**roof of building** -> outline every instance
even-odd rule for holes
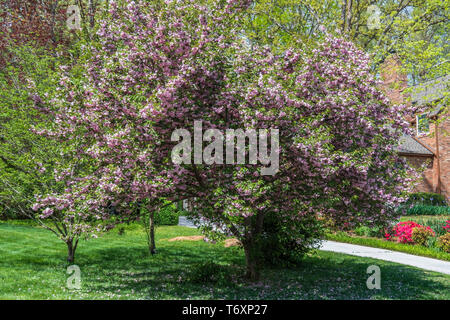
[[[397,151],[401,154],[421,155],[424,156],[433,156],[434,153],[423,144],[412,137],[410,135],[404,134],[399,140],[399,144],[397,148]]]
[[[438,115],[444,108],[443,102],[439,101],[445,96],[445,92],[449,92],[450,75],[446,75],[423,83],[412,88],[411,97],[413,104],[423,105],[435,103],[435,107],[428,112],[428,117],[433,117]],[[409,135],[405,134],[399,139],[399,144],[397,149],[400,154],[418,155],[425,156],[431,156],[434,154],[428,146]]]

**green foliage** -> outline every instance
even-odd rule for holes
[[[428,192],[417,192],[411,194],[408,199],[398,210],[402,212],[403,215],[411,216],[430,215],[430,216],[437,215],[445,215],[450,214],[450,208],[447,204],[444,196],[440,194]]]
[[[447,205],[446,200],[444,195],[434,193],[422,192],[418,192],[416,193],[412,193],[409,197],[405,204],[406,205],[414,205],[435,206],[445,206]]]
[[[315,20],[314,14],[322,17],[324,21],[331,21],[334,16],[338,14],[339,6],[337,2],[333,0],[317,1],[278,0],[275,2],[271,0],[257,0],[253,5],[245,22],[247,35],[250,40],[266,45],[270,45],[280,51],[291,46],[303,45],[307,46],[314,45],[318,39],[323,38],[323,34],[316,32],[319,26]]]
[[[450,213],[450,207],[448,206],[443,207],[426,205],[417,205],[413,207],[408,209],[407,208],[405,215],[409,216],[422,215],[449,215]]]
[[[382,237],[384,234],[385,227],[374,227],[362,226],[357,228],[354,231],[355,234],[359,236],[374,237]]]
[[[425,246],[429,248],[439,248],[438,244],[437,243],[437,239],[439,238],[433,237],[429,237]]]
[[[350,19],[343,19],[345,10],[344,5],[349,4],[349,0],[336,1],[332,0],[257,0],[252,7],[246,22],[246,35],[251,41],[268,45],[281,50],[294,46],[308,48],[313,46],[328,33],[332,35],[344,35],[373,57],[374,67],[375,72],[386,57],[395,52],[400,60],[404,73],[410,76],[411,84],[415,84],[444,75],[449,74],[450,66],[449,60],[448,29],[449,4],[447,0],[417,1],[404,1],[398,0],[377,2],[366,0],[359,1],[351,6]],[[376,5],[379,11],[379,25],[370,29],[368,23],[372,16],[369,11],[369,7]]]
[[[42,128],[52,121],[52,113],[45,109],[39,99],[51,96],[56,87],[57,79],[55,71],[61,61],[43,50],[24,45],[20,47],[13,48],[9,51],[14,57],[5,67],[0,70],[0,206],[0,214],[8,218],[28,217],[32,214],[31,206],[34,201],[34,195],[55,188],[52,176],[55,163],[59,160],[58,145],[31,131],[32,127]]]
[[[259,247],[261,251],[263,264],[272,265],[288,265],[298,263],[304,255],[312,249],[316,245],[323,234],[323,230],[322,223],[313,217],[301,219],[294,221],[285,222],[276,214],[270,213],[265,215],[263,226],[263,232],[259,242]]]
[[[410,195],[408,199],[398,210],[403,211],[402,214],[407,216],[424,215],[446,215],[450,214],[450,208],[446,202],[445,196],[438,194],[434,193],[422,192],[417,192]]]
[[[423,246],[427,246],[428,242],[428,241],[432,236],[433,238],[433,232],[430,230],[426,228],[417,228],[419,227],[413,228],[413,229],[411,237],[414,243],[415,244]]]
[[[174,204],[173,204],[166,206],[160,210],[159,211],[155,216],[155,224],[158,225],[176,225],[178,224],[178,220],[181,213]]]
[[[439,248],[440,248],[444,251],[450,253],[450,232],[447,232],[446,234],[439,237],[438,240],[437,244]]]
[[[183,211],[177,208],[176,204],[163,200],[161,200],[161,204],[160,209],[154,212],[154,221],[155,225],[178,225],[179,216],[183,214]],[[149,219],[149,212],[147,208],[145,203],[141,203],[140,212],[141,219],[145,222]]]

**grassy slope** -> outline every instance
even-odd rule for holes
[[[128,228],[122,237],[113,231],[100,238],[81,243],[78,250],[76,264],[81,268],[82,290],[66,290],[65,245],[48,231],[31,226],[0,223],[0,299],[438,299],[450,299],[450,276],[387,262],[327,252],[317,252],[307,257],[300,266],[287,269],[276,268],[264,270],[260,283],[248,283],[239,278],[244,271],[244,258],[241,248],[224,248],[222,244],[215,245],[202,242],[169,242],[165,239],[181,235],[196,235],[199,231],[181,227],[161,227],[157,229],[158,255],[148,256],[144,232],[135,226]],[[187,279],[193,265],[210,260],[227,266],[237,281],[226,285],[190,283]],[[368,290],[366,286],[366,269],[371,263],[381,267],[381,290]]]

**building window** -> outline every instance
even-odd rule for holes
[[[419,136],[429,134],[430,129],[429,120],[426,113],[424,113],[416,116],[416,120],[417,136]]]

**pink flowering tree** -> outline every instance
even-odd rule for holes
[[[80,239],[87,239],[91,237],[95,238],[101,233],[106,231],[112,227],[110,223],[105,223],[110,217],[108,211],[98,212],[91,211],[92,202],[87,196],[87,190],[79,189],[74,186],[70,186],[61,194],[50,194],[43,197],[37,197],[37,201],[32,208],[36,213],[34,219],[39,222],[42,227],[52,232],[67,245],[67,261],[71,263],[75,262],[75,255],[78,245]]]
[[[236,0],[206,2],[185,0],[158,2],[123,1],[110,3],[110,11],[98,30],[99,46],[90,48],[92,56],[86,67],[87,75],[81,86],[66,77],[61,80],[61,96],[53,102],[60,110],[52,128],[47,128],[44,133],[71,143],[74,155],[83,163],[89,163],[89,174],[74,179],[76,188],[68,188],[58,199],[67,199],[66,211],[73,215],[100,218],[108,217],[106,209],[112,204],[124,215],[132,214],[133,204],[145,203],[152,212],[164,201],[190,199],[195,205],[195,215],[207,224],[239,239],[245,250],[248,278],[257,279],[261,265],[261,240],[264,236],[264,219],[270,213],[287,226],[306,225],[320,216],[332,219],[338,226],[351,227],[364,223],[375,224],[386,223],[396,216],[395,210],[410,182],[410,170],[395,150],[398,139],[408,126],[403,117],[406,111],[403,106],[392,106],[376,88],[377,84],[368,67],[369,57],[344,40],[330,38],[309,51],[291,49],[279,55],[248,42],[240,31],[239,22],[250,1]],[[220,153],[225,151],[219,133],[230,129],[255,130],[267,129],[267,139],[259,135],[257,151],[249,146],[228,155],[230,161],[220,161]],[[196,123],[201,123],[200,132],[205,135],[201,151],[184,148],[180,154],[185,162],[173,162],[174,149],[182,138],[175,130],[181,129],[194,135]],[[262,152],[261,141],[266,141],[271,154]],[[267,174],[275,159],[279,161],[276,170]],[[38,206],[51,216],[44,200]],[[297,241],[311,242],[311,236],[305,236]],[[246,161],[237,161],[242,151]]]

